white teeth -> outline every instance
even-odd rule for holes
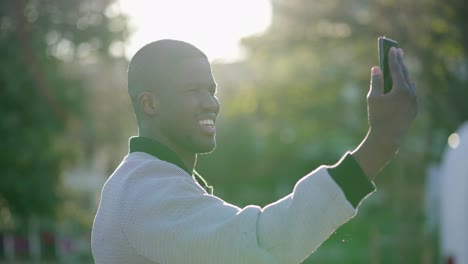
[[[206,119],[208,120],[200,120],[200,124],[205,125],[214,125],[214,121],[212,120]]]

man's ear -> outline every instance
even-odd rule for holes
[[[159,110],[159,102],[157,98],[154,94],[147,92],[141,92],[138,97],[138,101],[142,112],[143,113],[153,116],[158,114]]]

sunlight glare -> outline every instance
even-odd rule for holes
[[[200,0],[196,1],[178,0],[167,1],[163,0],[144,1],[130,0],[118,0],[120,10],[129,17],[130,28],[132,32],[126,48],[126,57],[131,57],[139,48],[148,43],[160,39],[169,38],[182,40],[192,43],[206,53],[210,60],[233,61],[242,59],[244,55],[239,44],[240,39],[247,36],[260,33],[266,30],[270,23],[271,17],[271,5],[269,0]]]
[[[455,149],[459,146],[460,142],[460,136],[456,133],[454,133],[449,136],[448,141],[449,146],[453,149]]]

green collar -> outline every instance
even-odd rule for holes
[[[190,171],[184,164],[177,154],[166,146],[152,139],[144,137],[131,137],[129,140],[129,153],[138,152],[143,152],[151,155],[159,159],[173,164],[177,166],[185,171],[189,174],[193,176],[198,183],[205,188],[208,193],[213,194],[213,187],[208,185],[205,179],[195,171]]]

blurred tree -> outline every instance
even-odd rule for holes
[[[84,60],[103,60],[110,59],[113,45],[124,40],[127,34],[125,17],[115,13],[111,8],[112,0],[83,0],[79,1],[33,0],[1,1],[0,6],[0,131],[2,151],[0,155],[0,203],[1,209],[21,218],[33,215],[53,216],[58,203],[59,175],[79,157],[87,136],[85,127],[88,116],[84,106],[86,95],[82,82],[64,69],[63,64],[72,62],[77,64]]]
[[[253,74],[241,76],[242,80],[236,88],[220,83],[220,97],[223,104],[223,112],[220,118],[217,150],[208,158],[201,157],[199,169],[209,177],[214,175],[219,177],[209,179],[227,200],[241,205],[269,203],[290,191],[297,179],[318,165],[334,163],[344,151],[358,144],[365,134],[367,126],[365,100],[369,85],[370,67],[378,64],[377,51],[377,37],[383,35],[396,39],[406,52],[405,60],[419,89],[420,113],[400,153],[377,180],[379,191],[361,207],[358,217],[337,231],[306,263],[348,263],[429,263],[436,260],[436,248],[431,247],[424,232],[423,187],[427,165],[439,159],[447,137],[468,115],[466,100],[468,96],[467,25],[467,2],[458,0],[444,1],[431,0],[397,1],[381,0],[377,1],[297,0],[290,1],[272,0],[273,10],[272,24],[264,34],[243,39],[250,58],[236,67],[251,70]],[[225,78],[222,67],[217,65],[214,72]]]

